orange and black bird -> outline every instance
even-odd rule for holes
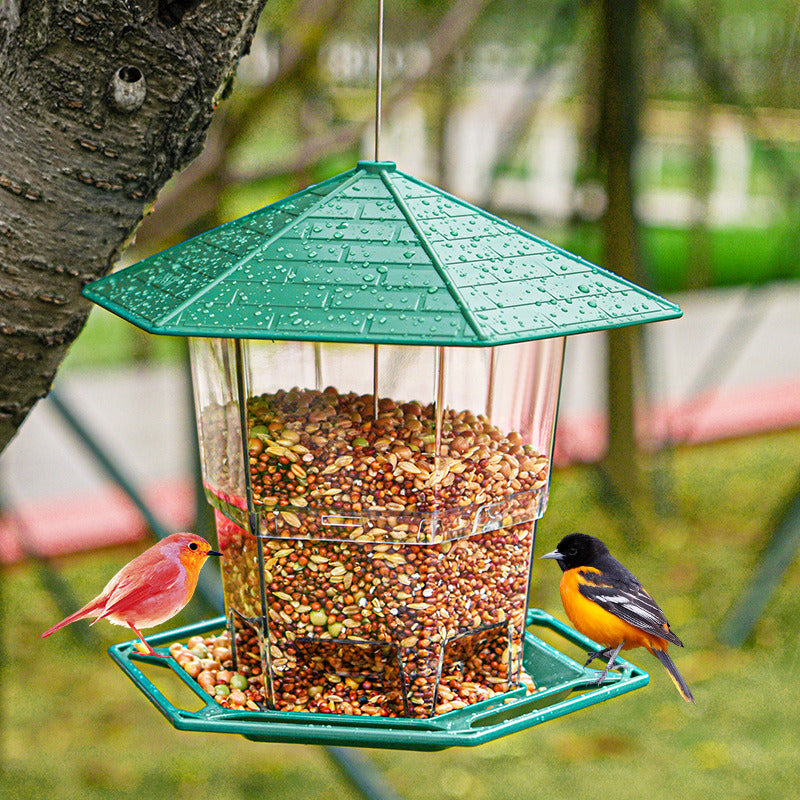
[[[563,538],[555,550],[540,557],[556,559],[563,572],[560,587],[560,594],[567,616],[578,631],[595,641],[605,645],[606,649],[590,653],[586,665],[598,658],[608,658],[608,662],[597,682],[602,682],[621,651],[643,646],[663,664],[685,701],[695,703],[691,692],[668,653],[668,642],[683,647],[682,642],[671,630],[663,611],[644,589],[638,579],[611,554],[605,544],[598,538],[579,533],[573,533]]]

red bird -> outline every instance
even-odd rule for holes
[[[643,646],[663,664],[685,701],[695,703],[692,693],[668,653],[668,642],[683,647],[681,640],[673,633],[663,612],[632,573],[611,555],[605,544],[595,537],[575,532],[563,538],[555,550],[540,557],[555,559],[563,572],[560,584],[560,594],[567,615],[579,632],[606,646],[604,650],[590,653],[586,665],[596,658],[608,658],[607,664],[597,683],[601,682],[613,665],[620,651]]]
[[[175,533],[160,541],[127,564],[111,579],[101,593],[86,605],[40,635],[46,637],[68,624],[83,618],[94,617],[94,622],[103,618],[114,624],[128,627],[136,633],[149,655],[165,658],[170,657],[155,652],[139,630],[156,626],[176,615],[188,602],[193,595],[201,568],[209,556],[220,556],[204,538],[191,533]]]

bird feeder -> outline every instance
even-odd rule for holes
[[[224,598],[233,669],[247,677],[247,704],[210,705],[200,716],[183,716],[137,671],[135,651],[116,648],[115,657],[179,728],[235,730],[255,739],[430,748],[483,741],[643,684],[648,676],[630,666],[591,691],[565,699],[577,687],[587,690],[595,674],[548,647],[526,629],[541,624],[579,641],[527,605],[536,522],[546,510],[565,336],[680,316],[678,307],[382,161],[367,161],[353,169],[88,285],[85,296],[150,332],[189,337],[205,493],[215,512],[223,575]]]

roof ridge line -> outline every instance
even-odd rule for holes
[[[316,209],[333,194],[341,189],[345,188],[355,181],[358,176],[358,170],[354,168],[349,176],[328,193],[322,196],[289,223],[282,226],[273,234],[252,251],[233,263],[200,290],[185,300],[167,314],[154,321],[154,325],[163,326],[224,280],[234,271],[251,260],[259,253],[298,224]],[[268,208],[285,204],[294,197],[305,193],[316,187],[321,186],[341,176],[336,176],[318,184],[314,184],[274,203],[256,210],[245,216],[250,216]],[[220,227],[230,223],[223,223]],[[235,222],[240,220],[231,220]]]
[[[584,261],[581,257],[564,250],[531,232],[473,203],[412,175],[403,174],[409,181],[427,190],[433,191],[438,195],[442,196],[453,202],[474,212],[484,218],[488,218],[493,222],[498,223],[515,233],[522,234],[525,238],[544,243],[549,246],[560,250],[568,256]]]
[[[386,171],[382,169],[379,174],[401,211],[407,223],[412,229],[418,238],[423,249],[430,259],[434,268],[475,334],[481,341],[489,338],[479,323],[472,310],[466,303],[453,283],[444,265],[433,249],[430,243],[415,220],[404,199]],[[406,178],[411,178],[399,170],[395,172]]]

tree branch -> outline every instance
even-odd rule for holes
[[[79,293],[85,284],[109,271],[164,182],[200,152],[213,110],[231,80],[238,60],[247,49],[265,0],[229,0],[225,3],[152,0],[94,0],[91,4],[55,3],[50,0],[31,0],[24,4],[4,2],[0,22],[0,325],[0,449],[4,448],[37,399],[46,394],[67,348],[82,327],[89,308]]]

